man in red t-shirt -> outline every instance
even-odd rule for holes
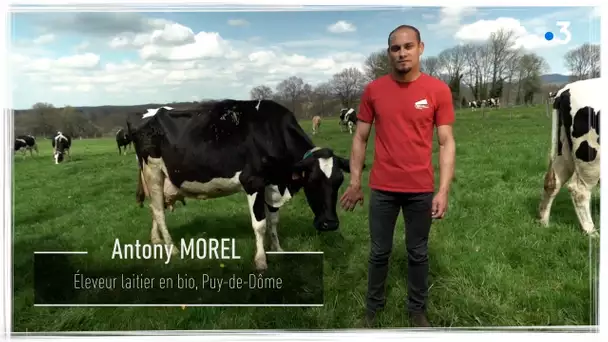
[[[390,74],[376,79],[367,85],[361,99],[356,132],[354,136],[350,160],[351,182],[341,199],[342,208],[352,211],[358,202],[363,203],[363,193],[361,189],[361,175],[368,138],[373,124],[375,124],[375,150],[369,185],[371,189],[369,213],[369,223],[371,240],[365,324],[373,324],[377,311],[383,308],[385,303],[385,286],[388,270],[388,261],[392,250],[394,230],[399,211],[403,210],[406,228],[406,242],[408,258],[408,298],[407,307],[413,326],[430,326],[426,316],[426,305],[428,294],[428,237],[433,218],[443,218],[447,208],[449,190],[454,171],[455,145],[451,126],[455,119],[451,90],[444,82],[420,71],[420,57],[425,49],[417,28],[403,24],[389,34],[387,51],[391,67]],[[439,144],[440,185],[436,195],[432,159],[433,131],[436,126]]]

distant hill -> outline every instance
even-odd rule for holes
[[[568,75],[558,74],[544,74],[546,75],[541,75],[541,79],[543,83],[550,84],[563,84],[568,82],[569,81],[569,77]]]

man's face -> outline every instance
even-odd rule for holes
[[[393,33],[388,50],[389,61],[393,69],[399,73],[406,74],[413,68],[419,66],[420,58],[424,49],[424,45],[422,42],[418,43],[415,32],[410,29],[402,29]]]

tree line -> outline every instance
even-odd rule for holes
[[[600,63],[600,46],[588,43],[570,51],[564,57],[564,64],[571,73],[567,80],[548,84],[542,81],[541,76],[549,71],[549,66],[546,60],[537,54],[521,47],[517,48],[516,36],[513,31],[501,30],[493,33],[486,41],[452,46],[442,51],[436,56],[422,57],[421,68],[423,72],[441,79],[448,84],[452,92],[455,107],[466,107],[469,101],[500,97],[502,106],[534,105],[545,101],[549,92],[558,90],[564,83],[580,79],[599,77]],[[287,106],[301,117],[324,116],[336,116],[340,108],[357,106],[359,97],[367,83],[389,73],[389,67],[386,50],[382,49],[372,53],[365,59],[363,72],[355,68],[347,68],[334,75],[327,81],[313,87],[298,76],[292,76],[282,81],[273,89],[266,85],[255,86],[250,92],[251,99],[273,99]]]
[[[541,77],[549,68],[547,61],[535,53],[516,47],[516,37],[513,31],[502,30],[492,34],[486,41],[453,46],[442,51],[436,56],[423,56],[421,63],[422,71],[445,81],[451,89],[455,107],[466,107],[468,101],[499,97],[503,106],[531,105],[545,102],[548,92],[557,90],[566,82],[599,76],[600,62],[599,45],[585,44],[568,52],[564,57],[564,64],[571,74],[568,79],[553,83],[543,83]],[[250,90],[250,99],[272,99],[292,110],[298,118],[310,118],[315,115],[326,116],[336,116],[341,108],[348,107],[356,108],[363,89],[371,81],[390,72],[385,48],[371,53],[366,59],[362,70],[355,68],[345,68],[326,81],[314,86],[297,75],[291,76],[280,82],[274,89],[266,85],[259,85]],[[135,111],[140,112],[167,104],[144,104],[132,106],[64,107],[59,109],[47,103],[35,103],[31,109],[15,111],[15,134],[30,134],[43,137],[51,136],[58,130],[76,137],[89,138],[114,135],[118,129],[124,127],[126,114]],[[174,102],[169,105],[175,108],[192,107],[197,102]]]

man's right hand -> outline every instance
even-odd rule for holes
[[[340,199],[341,205],[344,210],[352,211],[355,207],[358,202],[362,206],[364,201],[364,197],[363,192],[360,186],[356,185],[350,184]]]

